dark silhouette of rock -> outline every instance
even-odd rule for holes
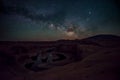
[[[63,40],[44,42],[46,41],[38,42],[21,42],[17,41],[17,42],[12,41],[0,42],[0,80],[8,80],[10,77],[10,80],[58,80],[119,80],[120,78],[119,76],[120,72],[120,38],[119,36],[109,35],[99,35],[95,36],[80,40]],[[46,56],[46,58],[42,58],[41,61],[42,61],[42,65],[37,66],[33,66],[34,63],[37,59],[37,52],[39,51],[42,50],[42,55]],[[48,53],[52,53],[52,60],[52,64],[47,64],[48,60],[47,55]],[[11,55],[12,52],[15,53]],[[51,60],[49,57],[50,61],[51,61]]]
[[[1,66],[2,64],[8,66],[12,66],[16,64],[16,62],[15,57],[7,54],[7,53],[0,51],[0,61],[1,65],[0,63]]]
[[[10,49],[14,51],[14,53],[19,55],[20,54],[25,53],[23,54],[28,53],[28,51],[25,47],[21,46],[14,46]]]

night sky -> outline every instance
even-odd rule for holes
[[[0,41],[46,41],[50,40],[50,41],[54,40],[65,39],[80,39],[100,34],[109,34],[120,35],[120,31],[119,33],[120,27],[120,1],[118,0],[1,0],[0,3]]]

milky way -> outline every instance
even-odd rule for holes
[[[31,41],[37,41],[50,40],[69,39],[80,39],[91,36],[99,34],[109,34],[120,35],[119,31],[120,29],[120,4],[119,0],[71,0],[18,0],[1,0],[0,3],[0,32],[1,32],[0,36],[0,40],[5,41]]]

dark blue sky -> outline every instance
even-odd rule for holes
[[[120,35],[119,31],[120,29],[120,4],[119,0],[72,0],[18,0],[2,0],[0,4],[1,11],[0,12],[0,23],[1,27],[0,30],[1,34],[0,36],[0,40],[24,40],[33,41],[49,40],[68,39],[74,39],[78,38],[80,39],[91,36],[99,34],[111,34]]]

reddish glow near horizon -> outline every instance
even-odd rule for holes
[[[70,26],[66,32],[65,31],[66,37],[66,39],[77,39],[78,37],[73,28],[71,27]]]

